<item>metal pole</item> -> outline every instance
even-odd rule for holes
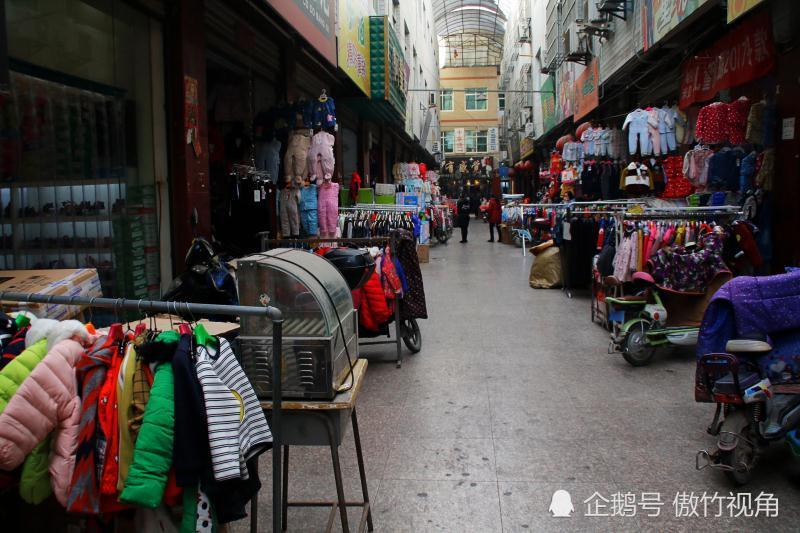
[[[283,361],[282,350],[282,332],[283,318],[274,321],[273,332],[272,384],[272,425],[273,447],[273,504],[272,508],[273,518],[273,532],[276,533],[282,530],[282,471],[281,453],[282,449],[281,429],[282,399],[282,373],[281,375]]]

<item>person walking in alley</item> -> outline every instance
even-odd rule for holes
[[[496,228],[497,234],[497,241],[500,242],[500,225],[502,218],[502,209],[499,201],[496,195],[493,195],[490,199],[487,209],[487,213],[490,231],[490,238],[487,242],[495,242],[494,233]]]
[[[470,220],[470,201],[465,191],[461,196],[457,203],[457,224],[461,229],[462,238],[461,243],[467,243],[468,228]]]

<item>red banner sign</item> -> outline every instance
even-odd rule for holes
[[[746,20],[713,45],[685,62],[682,72],[680,107],[685,108],[695,102],[711,99],[721,90],[740,85],[768,74],[774,66],[775,55],[771,24],[770,13],[766,10]]]

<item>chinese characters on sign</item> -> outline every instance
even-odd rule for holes
[[[369,5],[368,0],[352,0],[338,3],[338,37],[339,41],[338,52],[339,67],[345,72],[366,95],[370,97],[369,62]]]
[[[498,152],[498,128],[492,127],[493,128],[488,128],[487,135],[488,140],[487,141],[487,152]]]
[[[659,492],[617,492],[607,496],[596,492],[584,500],[584,517],[627,517],[644,516],[652,518],[670,514],[677,518],[699,517],[703,518],[742,517],[752,517],[775,518],[779,516],[779,500],[774,494],[761,492],[756,495],[749,493],[713,493],[677,492],[671,500],[665,501]]]
[[[555,96],[554,89],[555,87],[553,75],[549,75],[541,85],[541,104],[543,120],[543,128],[545,133],[556,126]]]
[[[465,128],[455,128],[454,139],[454,153],[466,153],[465,140]]]
[[[642,41],[643,49],[646,50],[665,36],[709,0],[643,0],[641,12],[642,20]]]
[[[576,121],[586,115],[598,106],[599,102],[598,83],[598,62],[595,58],[578,77],[575,83],[575,95],[574,118]]]
[[[772,70],[775,56],[769,12],[763,12],[748,19],[739,26],[708,49],[702,51],[684,63],[682,73],[680,107],[684,109],[694,102],[711,99],[721,90],[739,85],[764,76]]]

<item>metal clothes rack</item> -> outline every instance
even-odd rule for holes
[[[417,205],[384,204],[356,204],[358,205],[347,207],[340,207],[338,211],[380,211],[403,212],[418,212],[422,209]]]
[[[170,313],[180,316],[192,316],[210,314],[233,316],[261,316],[270,319],[274,324],[272,337],[273,349],[273,360],[281,363],[272,363],[272,414],[270,427],[273,438],[272,458],[273,498],[273,532],[277,533],[282,530],[281,513],[276,510],[282,509],[282,463],[281,456],[282,448],[280,436],[281,416],[282,325],[284,320],[280,310],[271,306],[251,306],[206,304],[174,301],[133,300],[129,299],[70,296],[62,296],[0,291],[0,302],[39,303],[54,305],[81,306],[112,309],[118,312],[125,310],[135,310],[141,313]],[[257,533],[258,492],[251,499],[250,526],[251,533]]]
[[[277,247],[301,247],[308,246],[349,244],[366,247],[379,245],[388,242],[393,254],[397,248],[397,230],[390,230],[389,235],[385,236],[350,238],[336,238],[332,239],[326,238],[292,239],[262,239],[262,252]],[[359,346],[381,345],[394,344],[396,348],[396,367],[400,368],[402,364],[402,333],[400,310],[400,298],[398,293],[395,299],[393,312],[395,325],[395,336],[393,340],[388,333],[389,340],[379,341],[359,341]]]

